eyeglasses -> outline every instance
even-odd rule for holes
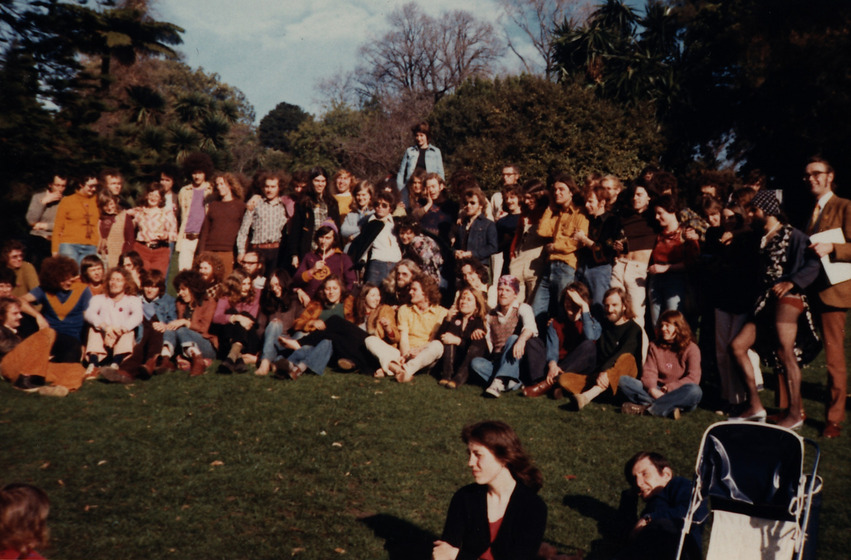
[[[379,202],[377,205],[377,207],[382,208],[390,208],[391,206],[392,205],[386,202]]]
[[[813,178],[817,178],[821,175],[830,173],[828,171],[824,171],[818,170],[820,171],[815,171],[811,173],[809,172],[805,173],[802,179],[805,183],[806,182]]]
[[[259,261],[243,261],[243,265],[255,265],[259,264]]]

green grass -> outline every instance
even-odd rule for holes
[[[471,482],[459,433],[464,424],[488,418],[502,419],[513,425],[545,475],[542,497],[550,508],[546,539],[564,551],[584,550],[587,558],[608,558],[616,548],[610,525],[623,488],[622,463],[637,450],[655,449],[669,456],[678,472],[690,477],[702,431],[721,417],[701,408],[678,421],[622,416],[612,404],[594,403],[580,413],[567,410],[565,402],[506,395],[498,400],[485,400],[476,386],[448,392],[429,377],[418,377],[409,385],[335,373],[285,382],[248,375],[190,377],[174,372],[126,387],[91,382],[62,400],[16,392],[9,384],[0,385],[0,482],[25,481],[43,487],[51,497],[52,547],[44,552],[51,558],[300,558],[413,559],[428,557],[428,542],[440,533],[450,497],[458,487]],[[825,492],[820,514],[819,559],[845,559],[851,544],[851,496],[848,469],[851,462],[851,433],[836,440],[820,441]],[[816,439],[823,414],[823,362],[804,371],[806,409],[810,418],[802,434]]]

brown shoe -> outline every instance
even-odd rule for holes
[[[169,371],[173,371],[178,369],[174,361],[169,357],[161,355],[154,358],[154,365],[153,372],[158,375],[164,374]]]
[[[524,396],[532,398],[541,396],[547,393],[555,384],[556,378],[548,378],[532,386],[523,388],[522,392]]]
[[[841,426],[837,423],[831,422],[827,422],[825,427],[822,433],[822,437],[827,439],[831,439],[839,437],[841,432]]]
[[[640,416],[644,414],[648,407],[645,405],[641,405],[636,403],[630,402],[626,402],[622,404],[621,413],[625,415],[633,415]]]
[[[134,377],[126,371],[110,367],[108,368],[102,368],[100,375],[101,379],[111,383],[130,384],[135,381]]]
[[[202,355],[198,354],[192,356],[191,362],[190,373],[190,377],[196,377],[204,374],[207,367],[209,363]]]
[[[352,360],[345,358],[340,358],[337,362],[338,367],[341,371],[348,372],[352,371],[356,369],[356,364]]]

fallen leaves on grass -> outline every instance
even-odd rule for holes
[[[334,551],[335,552],[342,555],[346,553],[346,550],[342,548],[338,547],[339,548],[335,548]]]
[[[333,442],[332,445],[332,447],[336,447],[340,448],[344,446],[343,445],[341,442]]]
[[[577,475],[576,475],[568,474],[570,475],[566,475],[563,477],[567,480],[575,480],[577,477]]]
[[[216,460],[212,462],[211,461],[210,466],[223,466],[224,464],[224,462],[220,460]]]
[[[50,462],[48,461],[46,461],[39,467],[43,470],[47,469],[50,465]]]
[[[97,464],[97,466],[101,466],[107,463],[107,460],[100,460]]]
[[[302,547],[295,547],[297,548],[293,548],[291,552],[291,556],[294,556],[300,553],[305,551],[306,549]]]

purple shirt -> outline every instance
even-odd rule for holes
[[[194,188],[185,230],[186,233],[200,233],[205,218],[204,197],[205,199],[204,188]]]

